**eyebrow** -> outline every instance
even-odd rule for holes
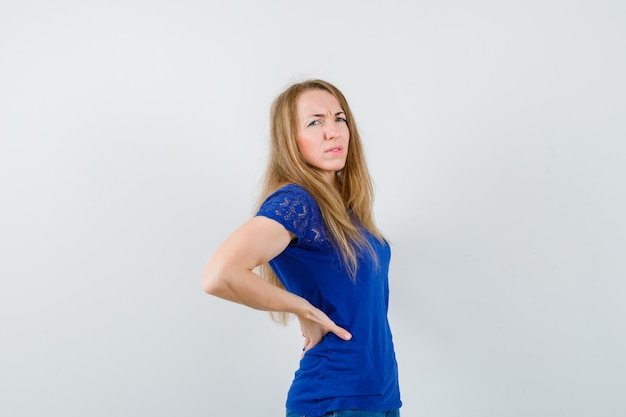
[[[308,117],[326,117],[326,114],[313,114]],[[342,114],[345,115],[345,112],[343,111],[339,111],[334,114],[334,116],[338,116]]]

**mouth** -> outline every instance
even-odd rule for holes
[[[335,146],[326,150],[325,153],[329,153],[333,155],[340,155],[343,151],[343,147],[341,146]]]

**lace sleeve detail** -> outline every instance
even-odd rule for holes
[[[269,196],[264,202],[257,213],[257,216],[263,216],[274,220],[278,222],[288,230],[296,235],[299,244],[312,244],[316,245],[323,244],[327,242],[323,228],[319,208],[311,196],[302,187],[295,185],[288,185],[279,189]]]

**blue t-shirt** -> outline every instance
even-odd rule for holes
[[[283,252],[269,262],[272,268],[287,290],[305,298],[313,305],[323,311],[338,325],[349,331],[353,336],[350,341],[344,341],[329,332],[321,342],[306,353],[301,361],[288,394],[286,406],[288,410],[306,415],[318,416],[334,410],[355,409],[378,412],[396,409],[401,406],[397,367],[390,328],[387,317],[389,292],[388,273],[390,250],[388,243],[379,241],[365,230],[365,235],[378,257],[378,267],[367,250],[361,251],[355,280],[347,273],[340,255],[329,239],[318,205],[309,193],[298,185],[291,184],[278,189],[265,200],[257,214],[277,221],[297,236]]]

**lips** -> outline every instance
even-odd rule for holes
[[[338,155],[342,153],[343,151],[343,147],[339,146],[333,146],[335,147],[328,148],[325,152],[325,153],[329,153],[334,155]]]

